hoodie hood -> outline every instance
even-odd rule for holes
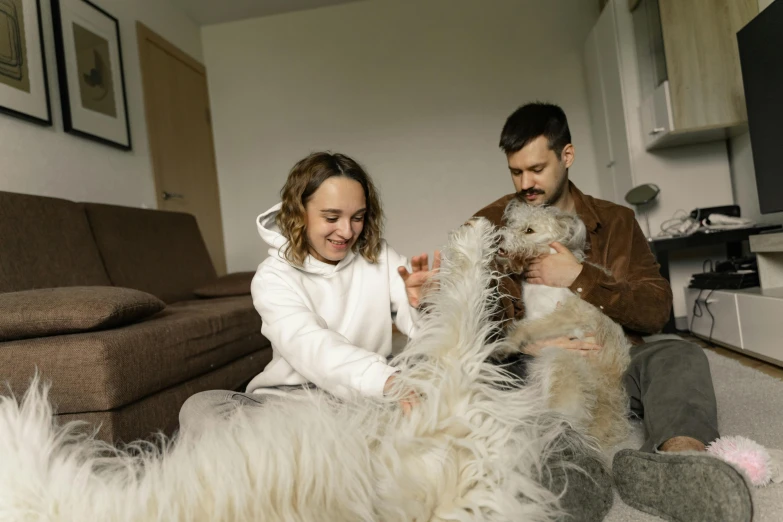
[[[355,256],[354,250],[349,251],[343,259],[336,265],[322,262],[314,259],[312,255],[308,255],[302,267],[294,265],[285,258],[284,252],[288,241],[282,234],[276,222],[276,217],[282,207],[282,203],[278,203],[265,212],[258,216],[256,221],[258,232],[261,237],[269,246],[268,253],[269,257],[276,259],[299,270],[309,273],[325,276],[329,276],[335,273],[351,263]]]

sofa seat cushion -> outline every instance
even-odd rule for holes
[[[194,294],[198,297],[204,298],[227,297],[231,296],[250,295],[250,288],[251,282],[256,272],[236,272],[221,277],[213,281],[194,290]]]
[[[37,368],[42,379],[51,383],[50,395],[60,413],[103,411],[119,407],[211,371],[239,358],[268,346],[269,342],[260,334],[261,320],[252,305],[250,296],[183,303],[170,306],[149,319],[121,328],[96,332],[13,341],[0,344],[0,383],[8,380],[16,393],[21,394],[27,387]]]
[[[135,402],[113,410],[94,412],[66,413],[57,415],[57,421],[61,424],[72,421],[88,422],[82,429],[87,432],[98,429],[97,438],[112,443],[128,443],[143,439],[152,440],[160,430],[171,437],[179,426],[178,422],[179,412],[184,402],[192,395],[202,391],[219,389],[244,391],[244,385],[270,362],[272,357],[272,349],[268,347],[221,366],[209,373],[173,386]]]
[[[0,341],[5,341],[90,331],[118,327],[135,322],[150,316],[164,309],[166,305],[158,298],[149,294],[131,289],[106,286],[75,287],[51,288],[4,293],[0,293]]]

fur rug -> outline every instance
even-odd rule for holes
[[[118,450],[78,433],[74,425],[54,425],[46,386],[35,380],[19,404],[14,397],[0,397],[0,521],[99,521],[103,522],[200,521],[338,521],[345,522],[478,521],[550,521],[559,517],[558,498],[540,484],[559,451],[583,443],[558,416],[548,413],[538,388],[520,389],[512,385],[513,377],[486,361],[489,355],[502,347],[502,341],[489,342],[498,327],[491,319],[497,274],[492,271],[497,234],[486,220],[477,220],[454,231],[445,247],[438,282],[441,290],[432,294],[417,337],[394,362],[402,369],[394,395],[381,400],[358,397],[343,402],[317,390],[268,403],[264,408],[241,409],[229,420],[193,435],[186,432],[157,446],[142,442]],[[403,415],[397,404],[412,388],[421,398],[410,415]]]

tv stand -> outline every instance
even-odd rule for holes
[[[685,289],[689,326],[692,334],[737,351],[783,367],[783,344],[780,340],[780,324],[783,317],[783,232],[778,231],[774,233],[759,234],[750,237],[750,249],[757,257],[761,287],[738,290],[702,290],[691,288]]]

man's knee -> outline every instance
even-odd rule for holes
[[[642,350],[635,355],[652,359],[663,361],[675,361],[681,364],[685,364],[697,366],[709,366],[708,360],[702,348],[694,343],[680,339],[667,339],[639,346]]]
[[[684,372],[690,375],[710,375],[710,364],[701,346],[682,339],[667,339],[636,347],[636,353],[632,353],[631,366],[637,368],[641,375],[653,373],[657,375],[664,374],[680,374]]]

